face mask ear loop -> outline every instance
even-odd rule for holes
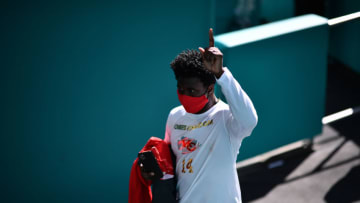
[[[205,94],[206,98],[209,99],[210,93],[209,92],[211,91],[208,90],[210,86],[209,86]]]

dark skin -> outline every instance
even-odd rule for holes
[[[205,49],[201,47],[199,47],[199,51],[200,51],[203,57],[203,61],[205,68],[209,70],[211,72],[219,79],[223,73],[223,55],[221,51],[216,47],[214,47],[214,41],[213,32],[212,28],[210,28],[209,33],[209,47],[208,47]]]
[[[206,86],[201,82],[199,78],[193,77],[188,78],[178,78],[177,85],[180,94],[182,94],[195,97],[199,97],[205,94],[209,101],[205,106],[205,107],[195,114],[200,114],[205,112],[209,109],[216,104],[218,99],[215,97],[214,90],[214,84],[210,85],[211,86]],[[209,34],[209,47],[205,48],[199,47],[199,51],[201,52],[203,60],[204,68],[205,68],[214,74],[217,79],[219,79],[223,73],[223,55],[221,51],[216,47],[214,47],[214,42],[213,31],[210,27]],[[149,180],[153,180],[154,172],[148,172],[144,171],[144,168],[140,164],[141,173],[144,179]]]
[[[200,114],[205,112],[209,109],[214,105],[215,105],[217,100],[214,93],[214,84],[213,84],[209,86],[205,86],[202,81],[198,78],[194,77],[189,77],[191,78],[178,78],[177,85],[178,90],[180,94],[183,94],[188,96],[197,97],[204,95],[208,98],[209,102],[205,105],[205,107],[195,114]]]

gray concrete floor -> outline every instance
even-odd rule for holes
[[[301,154],[281,160],[277,159],[277,167],[271,168],[263,167],[258,170],[243,177],[239,176],[242,193],[243,202],[265,203],[300,203],[304,202],[308,203],[333,202],[345,203],[350,202],[360,202],[360,115],[356,114],[348,118],[323,126],[323,130],[321,134],[314,137],[312,149]],[[353,72],[349,68],[344,66],[330,58],[328,70],[326,105],[325,114],[327,115],[352,107],[360,106],[360,74]]]
[[[252,200],[246,201],[246,189],[242,191],[244,202],[262,203],[263,202],[270,203],[274,202],[279,203],[283,202],[290,203],[305,202],[309,203],[326,202],[360,202],[360,195],[356,195],[360,192],[360,149],[358,145],[351,140],[339,135],[339,133],[330,126],[324,126],[323,133],[315,137],[313,147],[314,151],[304,159],[301,156],[296,158],[302,161],[299,163],[291,161],[285,161],[279,168],[267,169],[268,176],[276,176],[277,173],[287,172],[285,168],[292,168],[291,172],[286,174],[282,182],[275,185],[263,196]],[[263,184],[272,184],[265,179],[263,183],[257,179],[258,187],[264,186]],[[354,169],[357,174],[354,174]],[[266,174],[266,171],[261,172]],[[246,184],[241,186],[246,186]]]

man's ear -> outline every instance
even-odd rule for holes
[[[209,95],[214,94],[214,92],[215,84],[210,84],[212,85],[209,85],[208,89],[207,93],[208,91],[208,96],[211,96]]]

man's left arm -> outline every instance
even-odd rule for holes
[[[252,102],[249,97],[231,73],[227,68],[223,68],[224,72],[218,80],[217,78],[217,82],[220,86],[229,106],[231,114],[227,120],[227,126],[231,129],[233,134],[236,134],[240,132],[244,132],[245,136],[249,135],[255,126],[256,126],[258,117],[256,111]]]
[[[232,129],[233,133],[237,134],[239,130],[248,132],[247,134],[248,136],[257,123],[257,115],[253,104],[248,96],[227,68],[223,68],[223,54],[218,48],[214,47],[214,42],[213,31],[211,28],[209,31],[209,47],[205,49],[200,47],[199,49],[202,55],[205,68],[214,74],[217,80],[217,82],[221,87],[227,101],[230,107],[231,114],[229,119],[227,117],[227,125]]]

